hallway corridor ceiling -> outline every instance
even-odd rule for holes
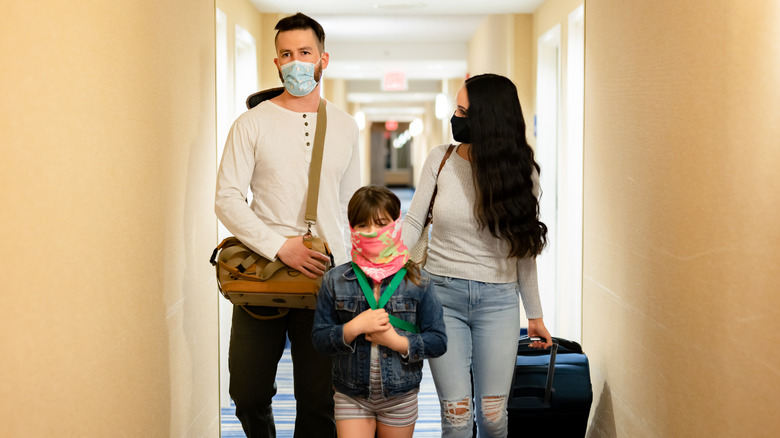
[[[327,73],[329,78],[358,79],[379,79],[388,68],[405,70],[407,80],[452,77],[462,77],[465,73],[466,45],[482,20],[489,14],[520,13],[533,13],[544,0],[326,0],[250,0],[260,12],[282,14],[302,12],[318,20],[326,31],[326,50],[331,53],[332,61]]]
[[[467,44],[486,15],[513,13],[533,13],[545,0],[323,0],[250,0],[258,10],[264,13],[290,14],[300,12],[310,15],[321,23],[326,33],[326,51],[330,52],[331,60],[325,74],[326,78],[347,80],[348,101],[361,103],[364,107],[371,106],[408,107],[394,112],[419,112],[421,105],[434,99],[442,79],[463,78],[467,75]],[[409,85],[406,91],[383,92],[381,88],[382,80],[389,73],[402,73]],[[394,117],[377,108],[374,118]]]

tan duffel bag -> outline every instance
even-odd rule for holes
[[[212,255],[212,263],[216,266],[218,287],[223,296],[237,305],[281,307],[314,309],[316,305],[316,296],[321,283],[321,277],[314,279],[305,276],[299,271],[289,267],[279,260],[270,261],[251,250],[234,237],[228,237],[221,242]],[[304,244],[308,247],[331,257],[331,262],[326,264],[326,270],[332,267],[332,255],[326,242],[317,237],[305,237]]]

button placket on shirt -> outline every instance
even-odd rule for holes
[[[314,125],[310,121],[311,118],[306,114],[302,114],[303,126],[303,140],[305,147],[305,162],[310,164],[311,160],[314,133],[313,129]]]

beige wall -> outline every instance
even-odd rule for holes
[[[529,143],[535,144],[533,136],[533,122],[535,111],[535,53],[534,14],[505,14],[503,15],[491,15],[485,18],[476,31],[468,45],[468,76],[473,76],[484,73],[494,73],[509,77],[516,85],[526,121]],[[460,85],[450,91],[453,101]]]
[[[343,79],[330,79],[326,78],[327,73],[327,69],[325,69],[323,75],[322,83],[321,90],[322,88],[323,97],[345,111],[350,111],[349,103],[347,100],[347,82]]]
[[[263,13],[262,20],[264,32],[262,36],[257,39],[262,53],[258,59],[260,66],[259,70],[260,76],[260,89],[265,89],[279,87],[283,85],[279,77],[279,72],[273,61],[276,55],[274,40],[276,33],[274,28],[279,20],[291,14],[275,14]]]
[[[266,25],[263,20],[263,15],[259,13],[252,3],[248,0],[215,0],[216,7],[225,13],[228,18],[229,33],[231,36],[234,31],[234,26],[238,25],[245,29],[259,40]],[[261,57],[258,48],[258,61]],[[233,52],[232,45],[228,51]],[[229,40],[234,39],[229,36]],[[260,45],[258,40],[258,46]]]
[[[12,2],[0,17],[0,200],[0,242],[3,314],[0,320],[0,414],[3,436],[24,437],[181,437],[218,436],[216,295],[212,269],[207,260],[216,242],[216,220],[212,210],[215,172],[214,3],[210,1],[138,1],[131,2],[95,1],[86,2],[50,1],[44,8],[36,3]]]
[[[527,137],[531,145],[535,144],[533,137],[533,123],[535,111],[534,107],[536,86],[534,80],[535,64],[534,53],[533,14],[516,14],[512,16],[514,33],[514,51],[510,60],[512,68],[510,77],[516,85],[527,128]]]
[[[777,435],[780,400],[780,351],[777,347],[780,316],[780,176],[778,172],[780,128],[780,3],[773,0],[746,2],[710,1],[705,8],[696,0],[625,2],[621,0],[586,1],[584,347],[590,356],[596,394],[590,435],[594,437],[767,437]]]
[[[512,14],[504,14],[500,15],[490,15],[486,17],[475,32],[468,46],[468,76],[474,76],[484,73],[493,73],[509,77],[512,73],[515,41],[511,37],[514,33],[514,19]]]
[[[537,143],[533,134],[536,109],[536,62],[537,42],[540,36],[559,23],[562,29],[561,56],[562,81],[561,98],[562,109],[566,106],[565,87],[566,79],[567,29],[568,15],[583,4],[583,0],[548,0],[533,14],[490,15],[481,23],[468,45],[468,70],[470,76],[485,73],[494,73],[506,76],[513,80],[518,89],[518,94],[524,113],[528,130],[527,138],[533,147]],[[563,113],[561,123],[565,123],[565,110]],[[452,91],[453,98],[458,89]]]

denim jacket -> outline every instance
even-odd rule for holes
[[[321,353],[333,356],[332,373],[333,383],[337,391],[350,396],[368,397],[371,343],[365,339],[365,335],[360,335],[349,344],[344,343],[343,325],[370,307],[360,287],[350,262],[329,270],[325,275],[319,292],[312,334],[313,346]],[[401,395],[419,387],[422,377],[423,359],[441,356],[445,353],[447,342],[442,307],[428,275],[423,270],[420,287],[406,280],[399,285],[384,308],[390,314],[417,325],[421,333],[415,334],[392,327],[400,334],[409,339],[409,358],[403,359],[400,354],[385,346],[379,345],[381,378],[384,397]],[[387,287],[392,277],[382,281],[381,292]]]

